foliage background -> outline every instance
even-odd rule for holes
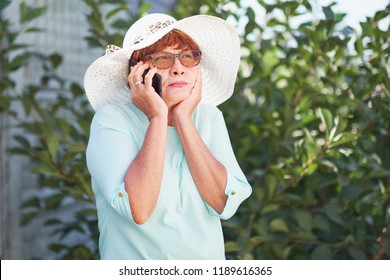
[[[302,14],[311,15],[315,7],[308,1],[258,1],[266,10],[266,25],[257,24],[254,10],[250,7],[242,7],[239,0],[213,1],[198,1],[178,0],[172,15],[178,19],[200,13],[215,15],[244,26],[241,36],[242,44],[242,60],[233,98],[220,106],[225,116],[237,158],[254,191],[232,219],[223,222],[227,259],[390,259],[390,79],[390,39],[389,29],[381,30],[377,23],[389,15],[390,5],[361,24],[362,34],[343,24],[344,15],[335,13],[331,5],[323,8],[324,17],[293,24]],[[33,27],[33,20],[44,15],[46,7],[33,7],[23,3],[20,6],[20,25],[16,28],[9,20],[1,19],[1,53],[0,111],[13,117],[22,132],[14,137],[18,143],[11,152],[27,156],[34,162],[33,172],[39,174],[40,185],[44,194],[32,197],[23,203],[24,215],[22,223],[29,223],[42,213],[60,211],[75,201],[82,206],[75,210],[71,221],[48,218],[46,224],[58,241],[49,245],[63,259],[99,259],[96,247],[83,243],[70,245],[65,241],[67,236],[75,232],[86,236],[96,244],[98,235],[94,202],[84,154],[93,113],[86,99],[81,85],[59,76],[56,70],[62,62],[62,54],[47,54],[32,52],[30,46],[18,43],[20,34],[43,32]],[[141,0],[138,14],[131,13],[127,1],[82,0],[90,9],[87,19],[90,26],[90,35],[86,39],[92,48],[104,49],[107,44],[121,45],[122,37],[128,26],[149,10],[151,5]],[[40,80],[19,90],[11,74],[26,66],[32,59],[39,60],[43,73]],[[1,1],[0,10],[4,9],[10,1]],[[23,112],[14,108],[22,105]],[[242,23],[244,13],[248,20]]]

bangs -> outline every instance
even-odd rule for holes
[[[132,60],[139,61],[144,59],[146,55],[155,53],[156,52],[161,51],[167,47],[173,47],[176,49],[189,50],[187,49],[201,51],[198,45],[190,36],[183,32],[177,29],[173,29],[173,30],[164,36],[162,38],[152,45],[140,50],[134,51],[131,58]]]
[[[160,51],[169,46],[169,47],[173,46],[177,49],[191,49],[199,51],[199,47],[193,40],[190,36],[180,30],[174,29],[163,37],[153,45],[151,46],[155,46],[153,52]]]

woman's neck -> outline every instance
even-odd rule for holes
[[[173,107],[175,106],[168,106],[168,116],[167,120],[168,118],[167,125],[169,126],[173,126]]]

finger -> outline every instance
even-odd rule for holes
[[[202,95],[202,84],[203,86],[202,78],[202,74],[200,66],[197,73],[197,77],[196,79],[193,87],[192,92],[193,93],[197,94]]]
[[[201,67],[199,67],[198,71],[197,80],[196,82],[197,86],[200,90],[202,89],[203,81]]]
[[[150,68],[148,72],[145,76],[144,78],[144,82],[145,86],[150,87],[152,87],[153,78],[156,73],[157,73],[157,68],[155,67],[151,67],[153,68]]]
[[[129,84],[134,88],[134,86],[138,86],[139,84],[143,82],[142,73],[143,73],[142,68],[145,68],[144,62],[143,61],[139,61],[135,66],[131,66],[130,69],[130,73],[128,77]]]

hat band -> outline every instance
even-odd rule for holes
[[[121,49],[121,48],[115,45],[111,44],[109,44],[108,46],[107,44],[105,51],[105,55],[107,55],[115,52],[116,51]]]
[[[147,37],[157,32],[162,29],[166,28],[171,25],[175,23],[175,22],[171,20],[167,20],[163,22],[157,22],[148,26],[149,32],[148,32],[145,34],[140,34],[134,38],[133,45],[139,44],[142,41]]]

